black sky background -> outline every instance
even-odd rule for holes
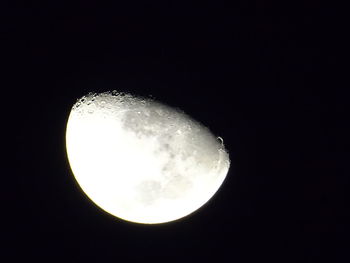
[[[1,2],[0,14],[3,111],[3,143],[6,156],[2,192],[2,211],[5,219],[2,236],[6,243],[2,250],[15,262],[150,262],[157,260],[180,262],[347,262],[349,223],[348,203],[349,171],[346,165],[349,155],[346,150],[349,127],[345,112],[347,97],[337,76],[337,42],[338,28],[333,21],[336,15],[332,7],[313,1],[285,4],[262,1],[203,1],[196,3],[191,1],[131,2],[109,4],[91,1],[46,1],[32,2]],[[147,226],[125,222],[105,213],[89,201],[75,182],[65,152],[65,126],[71,107],[78,98],[90,92],[101,92],[114,90],[152,97],[172,106],[178,107],[210,128],[216,136],[221,136],[230,154],[231,166],[227,179],[217,194],[202,208],[185,219],[162,225]]]

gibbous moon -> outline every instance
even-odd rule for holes
[[[124,220],[138,223],[151,224],[162,223],[176,220],[190,214],[205,204],[217,191],[222,184],[229,170],[230,162],[228,154],[224,147],[222,138],[214,136],[208,129],[179,110],[168,106],[149,98],[142,98],[114,91],[97,94],[88,94],[77,101],[71,110],[66,129],[66,147],[70,165],[77,182],[88,197],[98,206],[105,211]]]

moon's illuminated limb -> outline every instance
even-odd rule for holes
[[[222,138],[218,141],[207,128],[192,119],[184,113],[149,99],[137,98],[127,94],[107,93],[90,94],[82,98],[73,106],[68,120],[66,134],[66,142],[67,152],[71,168],[77,181],[85,193],[100,207],[111,214],[128,221],[143,223],[161,223],[175,220],[183,217],[198,209],[210,199],[220,187],[226,176],[230,165],[229,157],[224,148]]]

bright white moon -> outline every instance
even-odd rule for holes
[[[227,174],[230,164],[229,156],[225,149],[221,138],[217,138],[205,127],[181,111],[162,104],[153,100],[115,92],[106,92],[98,94],[90,94],[82,98],[73,106],[68,120],[66,134],[66,145],[69,162],[77,182],[89,198],[102,209],[119,218],[133,222],[151,224],[169,222],[183,217],[193,212],[202,206],[212,197],[222,184]]]

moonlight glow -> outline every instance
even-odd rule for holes
[[[71,168],[78,183],[89,198],[102,209],[115,216],[125,220],[140,223],[161,223],[175,220],[183,217],[198,209],[210,199],[220,187],[226,176],[230,165],[228,154],[225,150],[221,138],[217,138],[205,127],[182,112],[150,99],[139,98],[114,92],[107,93],[90,94],[80,99],[72,108],[67,125],[66,136],[66,142],[67,152]]]

